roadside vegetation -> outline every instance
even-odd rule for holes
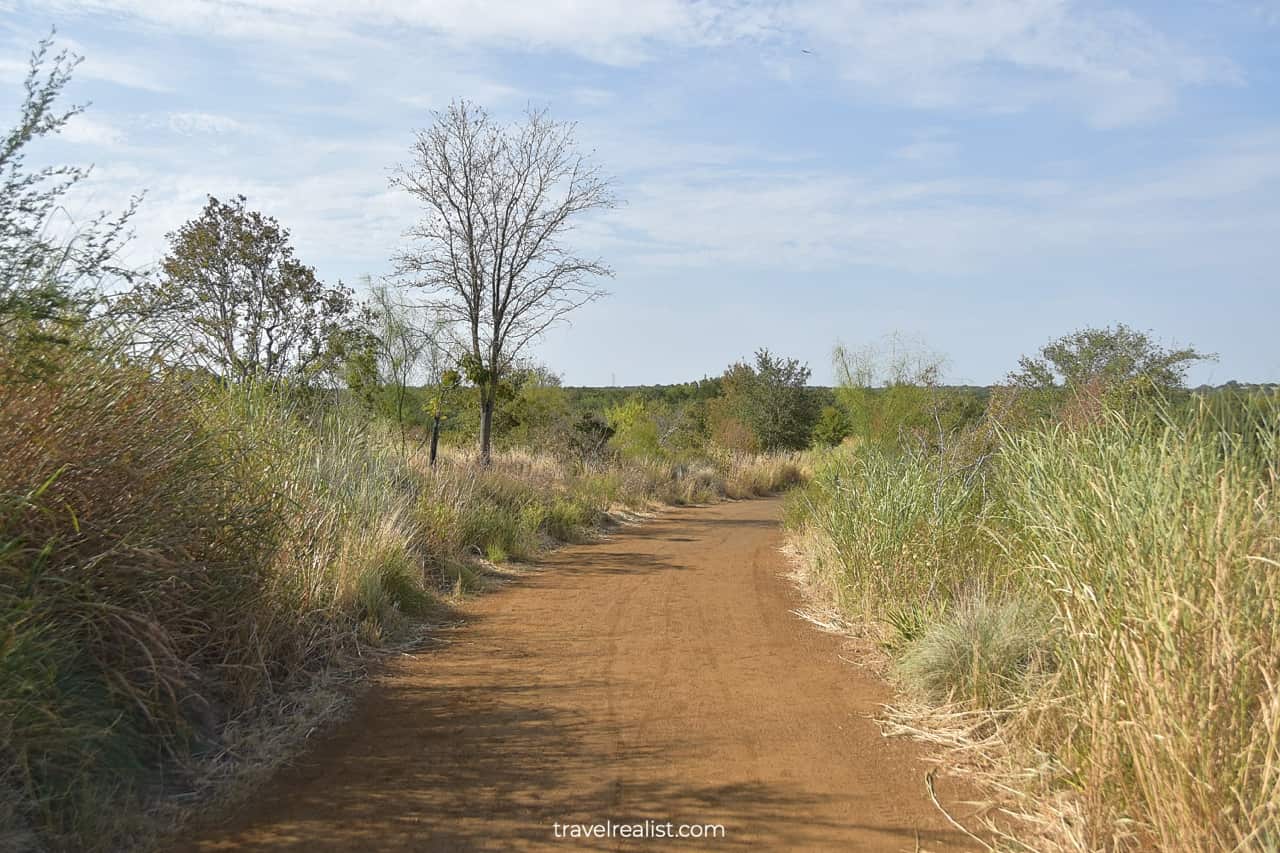
[[[602,184],[579,185],[565,205],[539,208],[563,168],[582,168],[568,129],[536,113],[522,127],[497,128],[469,105],[446,110],[416,144],[416,163],[400,176],[429,208],[399,277],[356,289],[326,284],[294,253],[288,229],[243,198],[212,199],[169,236],[169,251],[155,270],[130,270],[115,263],[134,209],[59,228],[84,170],[28,168],[24,159],[40,138],[56,133],[79,109],[58,107],[77,60],[43,45],[33,58],[23,110],[0,153],[0,602],[0,849],[134,849],[185,809],[226,793],[241,770],[280,759],[341,708],[342,689],[378,651],[413,643],[425,621],[447,618],[458,596],[483,587],[504,562],[532,560],[555,544],[588,540],[628,511],[774,493],[799,482],[813,392],[798,364],[774,376],[772,356],[734,369],[732,394],[717,380],[642,393],[561,389],[557,375],[520,357],[524,343],[591,293],[585,279],[604,267],[571,259],[556,242],[558,222],[611,201]],[[497,278],[476,245],[465,280],[510,306],[503,316],[450,312],[475,292],[459,293],[431,243],[430,144],[441,141],[440,156],[459,157],[457,132],[490,145],[486,158],[548,181],[541,193],[516,205],[531,221],[471,226],[470,233],[492,245],[490,226],[535,235],[540,254],[506,254]],[[551,160],[523,163],[499,157],[535,137]],[[737,443],[715,441],[711,423],[727,425]]]
[[[905,699],[887,718],[888,728],[949,746],[946,761],[978,774],[998,804],[987,815],[1002,848],[1038,850],[1269,850],[1280,844],[1280,527],[1276,493],[1280,462],[1280,396],[1275,388],[1184,390],[1185,367],[1206,356],[1192,349],[1165,349],[1145,334],[1120,325],[1069,334],[1022,361],[1005,386],[981,393],[937,386],[941,361],[917,348],[894,346],[859,353],[837,350],[842,418],[853,425],[843,445],[818,462],[812,482],[790,497],[789,519],[813,595],[878,643]]]

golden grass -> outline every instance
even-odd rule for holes
[[[999,793],[1005,807],[995,825],[1010,845],[1039,850],[1269,850],[1280,844],[1280,519],[1276,502],[1279,406],[1273,399],[1246,421],[1229,425],[1207,412],[1110,414],[1094,423],[1005,434],[997,455],[981,476],[969,478],[929,457],[876,455],[867,447],[831,461],[793,501],[791,519],[806,554],[813,585],[853,619],[874,621],[895,658],[907,699],[890,718],[892,729],[945,744],[951,762],[968,766]],[[992,601],[984,616],[963,604],[976,588]],[[1023,652],[1026,637],[1039,637],[1034,653]]]

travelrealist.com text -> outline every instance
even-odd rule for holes
[[[647,839],[680,838],[696,839],[725,837],[725,826],[716,824],[676,824],[672,822],[647,819],[643,821],[614,822],[610,819],[602,823],[570,824],[554,823],[553,828],[554,837],[558,839],[612,838]]]

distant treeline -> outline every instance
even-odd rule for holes
[[[725,377],[708,377],[684,383],[616,386],[561,386],[555,376],[543,370],[527,370],[499,400],[494,417],[494,439],[499,447],[551,446],[568,431],[594,423],[600,431],[617,430],[628,411],[632,422],[640,413],[669,423],[656,425],[658,443],[647,449],[660,449],[675,440],[685,448],[711,440],[718,424],[720,443],[742,449],[760,443],[745,434],[735,441],[725,406]],[[928,388],[927,400],[906,401],[906,397],[922,397],[916,382],[862,388],[806,384],[800,392],[798,433],[787,441],[792,447],[838,443],[850,434],[874,432],[889,425],[881,422],[896,408],[900,420],[893,428],[941,426],[948,430],[971,426],[984,416],[993,394],[1008,385],[940,385]],[[1214,386],[1161,389],[1160,393],[1173,406],[1200,399],[1221,410],[1236,409],[1249,397],[1280,394],[1280,384],[1229,382]],[[474,388],[460,387],[450,395],[442,423],[442,440],[447,446],[471,443],[478,428]],[[403,415],[408,432],[425,440],[438,390],[434,385],[408,388]],[[1056,408],[1070,395],[1066,386],[1038,390],[1036,408],[1046,413]],[[373,409],[387,410],[391,401],[379,401],[376,393],[367,401]]]

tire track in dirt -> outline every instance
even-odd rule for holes
[[[777,499],[670,510],[653,522],[619,531],[604,542],[561,549],[516,584],[468,603],[466,624],[442,632],[439,646],[394,663],[378,676],[352,719],[318,741],[247,804],[220,822],[209,821],[173,849],[198,851],[658,849],[960,850],[968,845],[928,801],[917,745],[883,738],[869,717],[890,694],[873,676],[838,661],[839,641],[793,616],[799,598],[786,580]],[[717,841],[555,839],[552,824],[645,821],[724,824],[727,837]]]

